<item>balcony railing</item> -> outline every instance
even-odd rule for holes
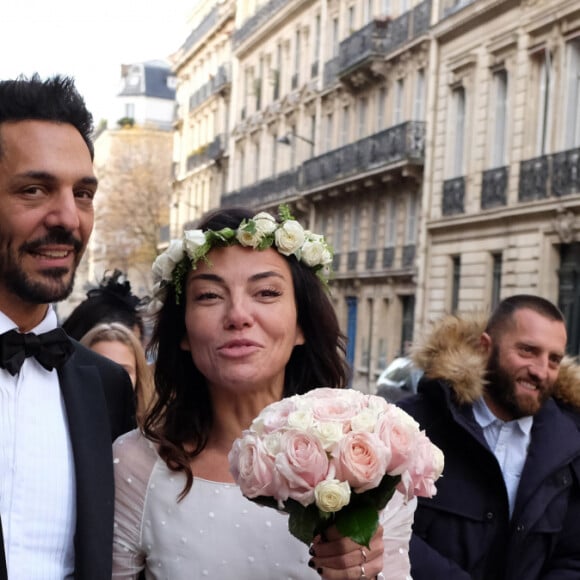
[[[182,46],[182,50],[186,52],[200,41],[211,29],[217,25],[219,16],[219,10],[216,5],[203,19],[199,25],[191,32],[185,42]]]
[[[221,92],[231,84],[231,72],[229,63],[220,66],[210,80],[203,85],[189,97],[189,110],[191,111],[215,94]]]
[[[290,3],[293,0],[271,0],[264,4],[249,18],[242,24],[242,26],[234,31],[232,38],[234,49],[244,41],[265,22],[286,5]]]
[[[205,163],[218,160],[223,154],[223,139],[221,135],[217,135],[212,142],[200,148],[196,151],[188,156],[186,165],[189,172],[196,168]]]
[[[451,179],[445,180],[443,184],[442,214],[445,216],[454,215],[464,213],[465,183],[465,178],[462,176]]]
[[[385,40],[387,32],[387,22],[380,20],[374,20],[352,34],[340,43],[339,52],[338,73],[340,75],[362,63],[384,55],[385,49]]]
[[[543,155],[529,160],[525,160],[520,163],[520,174],[518,196],[519,201],[531,201],[547,198],[547,190],[549,166],[549,159],[547,155]]]
[[[403,247],[401,266],[404,268],[412,267],[414,265],[416,249],[416,244],[408,244]]]
[[[222,197],[221,204],[223,207],[239,205],[254,207],[267,205],[281,202],[290,194],[296,191],[298,183],[298,170],[291,170],[272,177],[261,180],[253,184],[230,193]]]
[[[356,270],[358,258],[358,253],[355,249],[355,251],[352,251],[348,252],[347,257],[347,269],[350,271]]]
[[[552,195],[558,197],[564,196],[580,192],[580,148],[577,148],[557,153],[552,156]]]
[[[393,267],[394,259],[394,254],[395,248],[392,246],[383,248],[382,265],[383,269],[389,269]]]
[[[481,209],[489,209],[494,207],[505,206],[507,202],[508,167],[500,167],[487,170],[483,172],[482,176]]]
[[[365,266],[366,270],[373,270],[376,266],[377,254],[377,250],[372,248],[366,250],[365,261]]]
[[[308,160],[303,165],[303,188],[309,188],[314,187],[377,168],[405,161],[422,164],[424,160],[425,122],[409,121],[385,130],[353,143]]]

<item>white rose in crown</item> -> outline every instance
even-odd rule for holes
[[[301,248],[305,241],[305,232],[301,225],[296,220],[287,220],[278,227],[275,232],[275,238],[276,246],[279,252],[287,256],[291,255]]]
[[[307,266],[311,267],[328,264],[332,262],[332,256],[323,240],[314,240],[310,239],[304,243],[301,249],[301,259]]]
[[[259,212],[253,219],[255,224],[256,232],[262,235],[262,237],[273,233],[277,229],[278,225],[274,217],[270,214],[266,212]]]
[[[171,281],[174,268],[184,257],[184,250],[182,240],[176,240],[171,241],[167,250],[156,258],[152,267],[153,275],[156,280]]]
[[[257,248],[261,242],[264,237],[262,233],[246,225],[244,228],[239,228],[236,234],[236,238],[240,244],[245,247]]]
[[[193,230],[188,230],[184,231],[183,239],[183,243],[185,251],[190,257],[197,257],[198,249],[206,243],[205,235],[203,231],[198,229]]]

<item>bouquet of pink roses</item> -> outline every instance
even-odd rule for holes
[[[432,444],[415,420],[402,410],[379,397],[348,389],[320,388],[273,403],[264,409],[232,447],[229,457],[231,471],[243,494],[256,502],[287,512],[289,516],[289,530],[297,538],[308,544],[329,526],[336,525],[340,533],[367,547],[378,526],[380,512],[398,489],[409,499],[414,496],[432,497],[436,492],[434,483],[443,472],[443,453]]]

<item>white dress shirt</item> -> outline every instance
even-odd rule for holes
[[[510,518],[513,513],[517,492],[531,437],[531,430],[533,423],[533,417],[529,416],[507,422],[502,421],[493,414],[483,399],[482,397],[474,403],[473,408],[475,419],[482,428],[486,441],[497,459],[502,472],[508,495]]]
[[[32,357],[27,357],[19,373],[14,376],[0,368],[0,514],[3,528],[9,580],[59,580],[72,577],[74,570],[74,536],[76,520],[76,492],[73,456],[65,411],[56,370],[47,371]],[[45,318],[32,332],[39,334],[57,328],[56,313],[50,308]],[[15,328],[16,324],[0,312],[0,334]]]

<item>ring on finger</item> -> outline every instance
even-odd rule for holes
[[[366,577],[365,569],[363,564],[361,564],[360,567],[361,574],[360,576],[360,580],[369,580],[367,576]]]
[[[360,548],[361,553],[362,563],[363,564],[367,562],[367,555],[363,547]]]

